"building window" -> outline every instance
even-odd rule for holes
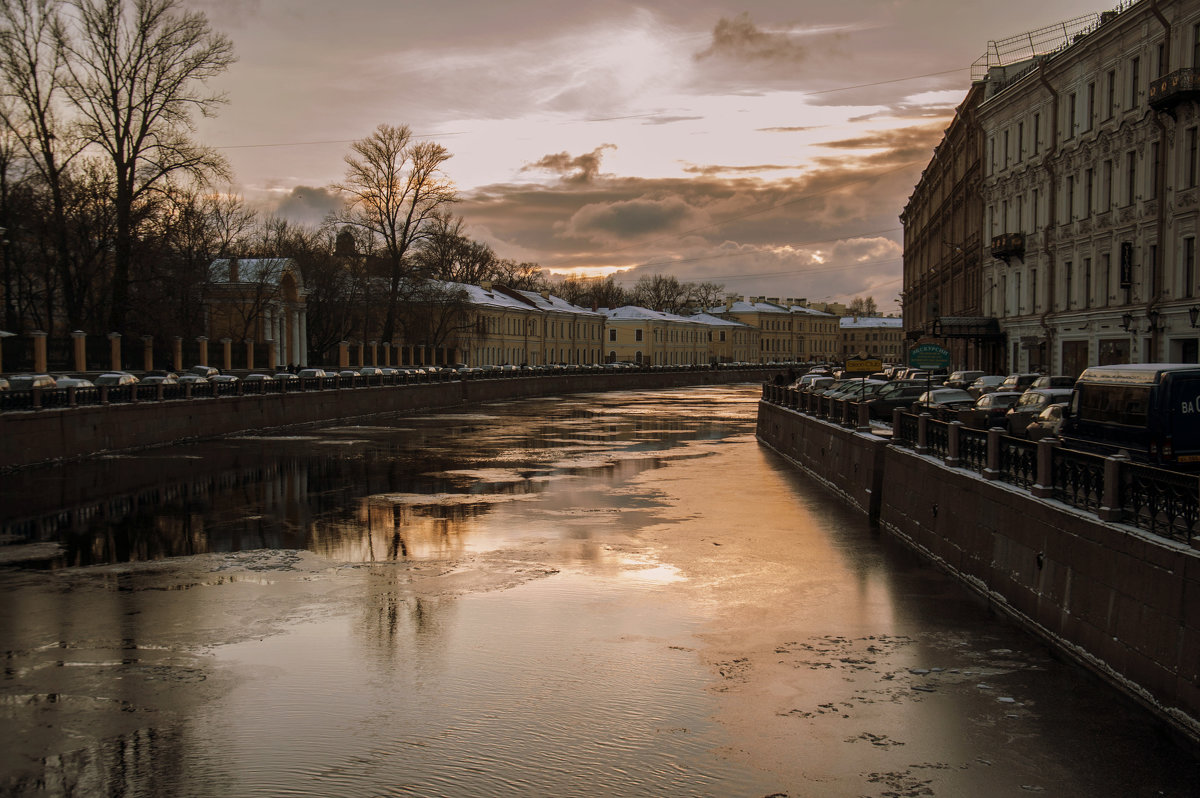
[[[1136,182],[1137,174],[1136,151],[1128,151],[1126,158],[1126,168],[1127,190],[1126,205],[1131,206],[1135,203],[1136,195]]]
[[[1036,156],[1040,150],[1040,141],[1039,137],[1040,129],[1040,114],[1035,113],[1033,117],[1032,144],[1032,153]]]
[[[1191,63],[1194,68],[1200,68],[1200,23],[1192,26],[1192,50]]]
[[[1102,306],[1107,307],[1110,301],[1108,292],[1111,286],[1111,260],[1110,253],[1103,253],[1102,256],[1103,298]]]
[[[639,328],[635,330],[635,342],[639,342],[643,341],[643,329]]]
[[[1072,290],[1073,292],[1073,263],[1069,261],[1064,262],[1065,282],[1065,307],[1068,311],[1071,309],[1073,301]]]
[[[1071,93],[1068,98],[1068,121],[1066,135],[1066,139],[1070,139],[1074,137],[1077,123],[1077,94]]]
[[[1092,263],[1091,258],[1084,258],[1084,272],[1083,295],[1083,306],[1085,309],[1090,308],[1091,304],[1092,284]]]
[[[1019,164],[1023,159],[1024,135],[1024,123],[1019,121],[1017,128],[1016,156],[1016,160]]]
[[[1074,216],[1075,204],[1074,206],[1075,183],[1073,174],[1066,177],[1065,197],[1066,201],[1066,221],[1069,223],[1075,220]]]
[[[1093,207],[1094,176],[1094,170],[1090,168],[1085,170],[1085,183],[1084,188],[1085,192],[1084,205],[1084,217],[1090,217],[1092,213]]]
[[[1008,168],[1009,164],[1010,141],[1009,136],[1009,130],[1006,129],[1003,134],[1003,157],[1002,161],[1004,170]]]
[[[1037,272],[1036,267],[1030,271],[1030,305],[1031,313],[1038,313]]]
[[[608,332],[609,332],[609,342],[616,342],[617,338],[617,332],[616,328],[610,328]]]
[[[1100,205],[1101,212],[1107,212],[1112,209],[1113,199],[1113,161],[1110,159],[1104,161],[1103,184],[1102,189],[1105,195]]]
[[[1133,57],[1130,63],[1130,108],[1135,108],[1138,103],[1138,86],[1140,79],[1140,57]]]
[[[1195,288],[1195,259],[1196,253],[1194,237],[1189,237],[1184,239],[1183,288],[1183,297],[1190,298],[1194,296]]]
[[[1107,74],[1107,89],[1106,112],[1106,119],[1112,119],[1115,113],[1116,101],[1116,89],[1117,75],[1116,70],[1110,70]]]
[[[1085,124],[1085,130],[1090,131],[1093,126],[1093,120],[1095,109],[1095,83],[1093,82],[1088,84],[1087,89],[1087,101]]]
[[[1150,195],[1154,198],[1158,197],[1159,185],[1160,148],[1159,143],[1156,141],[1151,144],[1151,188]]]
[[[1191,188],[1196,187],[1198,176],[1198,148],[1197,127],[1192,127],[1187,129],[1187,143],[1188,153],[1186,187]]]

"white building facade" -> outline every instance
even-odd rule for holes
[[[1196,362],[1200,340],[1200,275],[1197,266],[1197,239],[1200,235],[1200,108],[1200,0],[1141,1],[1102,15],[1100,24],[1058,52],[1015,67],[991,70],[978,116],[985,144],[981,194],[984,208],[983,313],[998,319],[1007,339],[1009,369],[1075,375],[1088,365],[1156,361]]]

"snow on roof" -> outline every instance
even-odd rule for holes
[[[285,273],[290,273],[298,284],[302,283],[301,276],[292,259],[288,258],[225,258],[214,260],[210,266],[210,282],[225,283],[231,282],[231,263],[237,262],[236,274],[238,283],[277,284]]]
[[[519,294],[534,306],[542,310],[596,316],[603,315],[598,312],[575,305],[558,296],[551,294],[547,297],[539,292],[523,290],[514,290],[513,293]]]
[[[712,326],[737,327],[747,327],[751,326],[738,321],[722,318],[706,313],[699,313],[687,318],[691,321]]]
[[[877,328],[889,328],[899,330],[903,329],[903,319],[894,317],[844,317],[840,319],[840,326],[843,329]]]
[[[628,321],[632,320],[649,321],[656,321],[666,323],[694,323],[694,318],[686,317],[636,306],[625,306],[620,308],[599,310],[609,319],[615,321]]]

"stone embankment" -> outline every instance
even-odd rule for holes
[[[895,535],[1057,648],[1148,706],[1194,742],[1200,742],[1200,541],[1189,526],[1180,535],[1178,523],[1160,524],[1160,534],[1141,529],[1147,516],[1175,511],[1166,504],[1131,510],[1121,504],[1121,494],[1151,489],[1119,470],[1120,463],[1106,462],[1108,478],[1095,479],[1090,511],[1072,503],[1070,476],[1048,477],[1051,464],[1068,461],[1047,443],[1024,458],[1025,486],[1003,478],[1001,471],[1018,468],[997,429],[993,434],[993,450],[970,455],[981,467],[967,465],[966,440],[954,428],[950,447],[902,445],[902,437],[917,438],[898,428],[896,442],[865,427],[805,413],[769,387],[758,416],[757,438],[832,488]]]

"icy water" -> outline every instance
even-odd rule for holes
[[[1198,761],[1140,709],[990,613],[984,604],[887,537],[753,439],[757,385],[549,398],[477,407],[460,412],[378,418],[369,426],[331,425],[297,434],[252,436],[5,476],[0,482],[0,636],[6,667],[0,690],[0,794],[23,796],[944,796],[1195,796],[1200,784]]]

